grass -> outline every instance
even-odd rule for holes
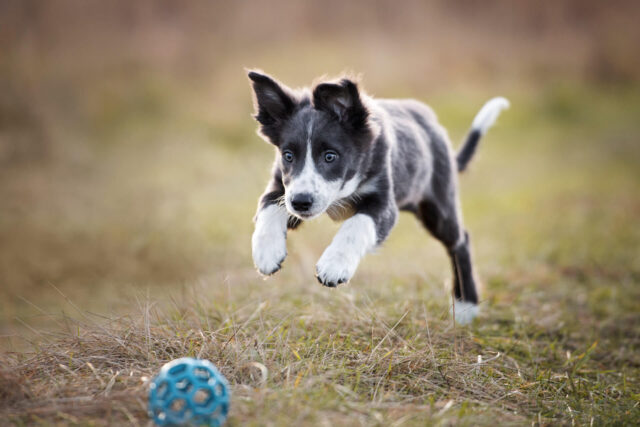
[[[188,288],[163,309],[151,300],[141,299],[136,314],[108,320],[78,309],[72,317],[58,318],[60,333],[39,335],[33,352],[7,355],[10,369],[2,370],[3,415],[18,424],[30,422],[110,423],[145,423],[146,382],[164,362],[183,356],[203,357],[214,361],[233,384],[232,425],[295,424],[424,424],[453,423],[490,425],[499,420],[501,424],[630,423],[638,417],[637,348],[637,311],[624,314],[616,307],[606,315],[589,312],[589,304],[612,298],[597,289],[587,293],[587,301],[572,301],[548,288],[529,293],[526,304],[513,290],[506,295],[494,290],[490,294],[512,301],[484,303],[484,315],[469,329],[456,328],[448,318],[443,300],[430,300],[424,284],[400,282],[385,290],[349,288],[332,292],[314,286],[302,287],[293,285],[267,286],[246,278],[221,289],[210,282]],[[524,306],[537,306],[535,319],[524,313]],[[580,286],[580,282],[569,278],[566,286]],[[538,283],[545,283],[545,273],[539,274]]]
[[[462,177],[463,207],[483,285],[481,315],[471,327],[455,326],[449,316],[449,265],[443,249],[406,215],[383,247],[364,260],[351,284],[332,290],[320,287],[313,277],[313,267],[337,226],[326,219],[307,224],[289,237],[289,256],[281,273],[263,282],[252,269],[248,243],[256,200],[268,175],[271,148],[258,141],[246,110],[242,121],[216,121],[198,109],[200,105],[160,79],[148,84],[136,81],[105,98],[101,88],[68,96],[81,107],[52,118],[44,131],[51,144],[45,159],[27,157],[3,169],[0,190],[7,202],[0,223],[2,273],[0,395],[0,418],[18,425],[95,425],[146,424],[146,383],[165,362],[182,356],[204,357],[214,362],[232,383],[231,425],[357,425],[634,424],[640,417],[640,232],[637,223],[640,213],[637,125],[640,102],[636,86],[606,87],[581,84],[560,84],[510,95],[513,106],[487,136],[469,172]],[[486,93],[472,93],[468,102],[437,95],[429,100],[456,141],[460,139]],[[85,127],[64,126],[77,120]]]

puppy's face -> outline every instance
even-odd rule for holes
[[[359,182],[358,169],[361,153],[349,135],[332,116],[309,106],[300,110],[284,125],[278,147],[280,168],[285,189],[285,204],[290,213],[302,219],[310,219],[323,213],[338,200],[348,196],[352,193]]]
[[[276,146],[279,152],[278,164],[285,190],[284,202],[288,211],[300,219],[310,219],[320,215],[330,207],[341,209],[339,200],[352,195],[360,181],[359,168],[373,138],[368,112],[362,103],[356,85],[347,79],[336,83],[324,83],[315,87],[311,97],[297,94],[265,75],[252,72],[248,74],[252,81],[256,96],[257,113],[255,117],[261,125],[260,131],[264,138]]]

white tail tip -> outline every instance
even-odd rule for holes
[[[502,110],[509,108],[510,104],[506,98],[502,97],[496,97],[487,101],[475,117],[472,124],[472,129],[478,131],[483,134],[493,125]]]

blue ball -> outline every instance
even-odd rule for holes
[[[228,382],[210,361],[191,358],[180,358],[165,364],[150,384],[149,399],[149,415],[157,425],[163,426],[178,425],[197,425],[220,426],[225,422],[228,412],[230,401],[230,394]]]

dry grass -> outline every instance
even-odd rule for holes
[[[421,298],[403,296],[402,285],[380,294],[349,289],[332,292],[318,288],[260,291],[254,280],[241,280],[227,285],[233,289],[211,291],[211,284],[196,286],[162,308],[148,300],[141,300],[135,314],[111,320],[77,310],[72,317],[52,318],[63,332],[42,334],[34,342],[35,352],[6,354],[6,364],[2,373],[3,415],[18,424],[43,420],[84,424],[146,423],[146,382],[164,362],[183,356],[211,359],[231,381],[233,393],[231,425],[297,424],[392,425],[467,423],[489,425],[500,419],[500,424],[548,423],[626,423],[638,417],[637,349],[640,342],[637,329],[626,326],[639,323],[637,312],[612,321],[597,321],[598,332],[587,327],[595,321],[591,314],[577,322],[571,319],[579,309],[550,314],[544,308],[556,295],[539,296],[548,302],[528,301],[543,308],[536,321],[499,303],[489,307],[473,329],[455,328],[438,302],[427,307]],[[219,298],[226,293],[235,293],[237,300]],[[239,295],[259,295],[249,299]]]

